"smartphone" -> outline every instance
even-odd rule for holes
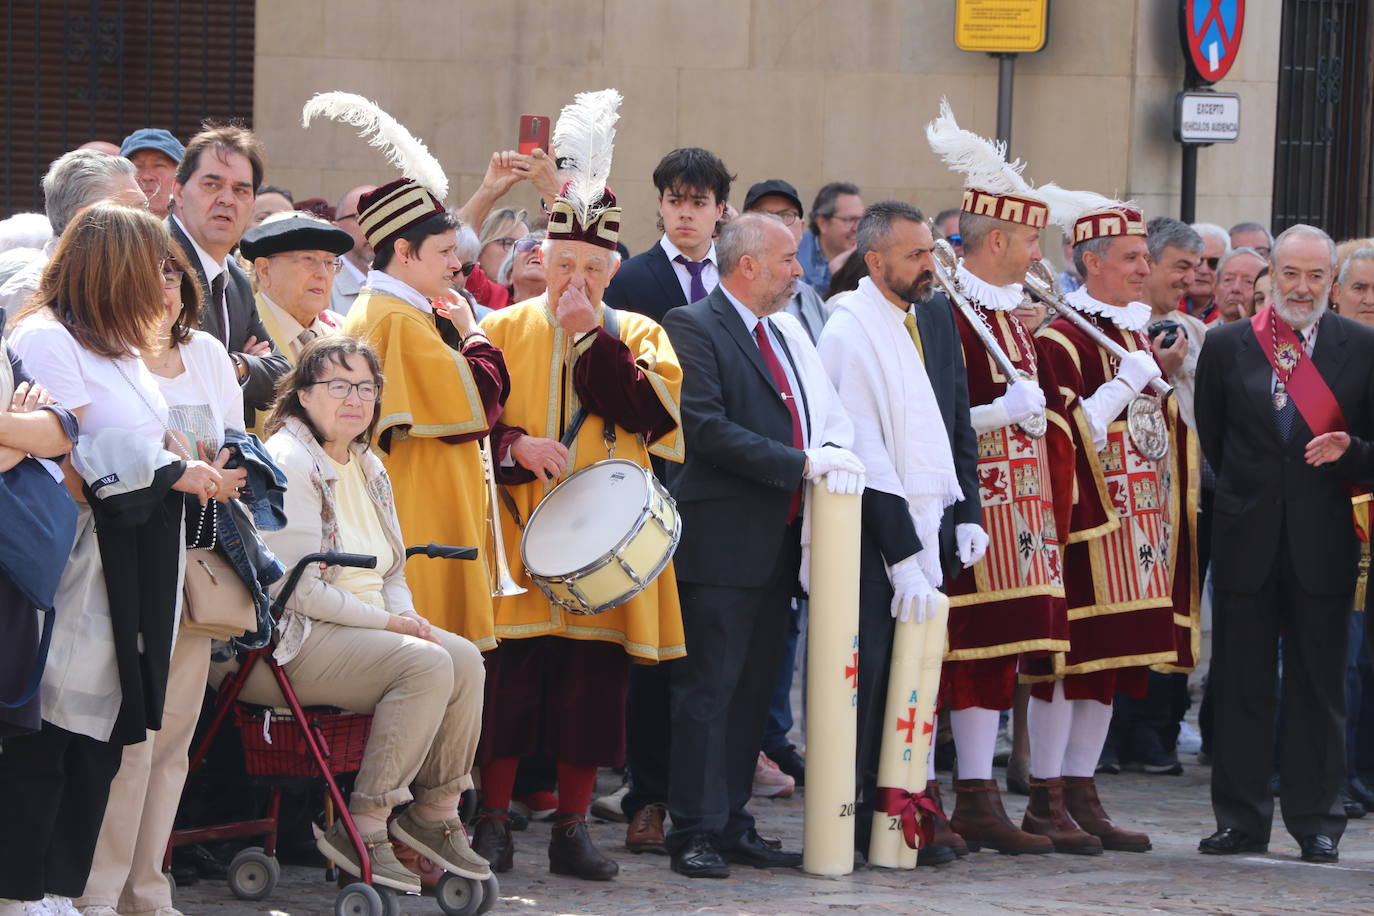
[[[518,152],[524,155],[529,155],[536,149],[541,149],[547,154],[549,150],[550,134],[550,119],[546,116],[525,114],[520,117],[518,140]]]

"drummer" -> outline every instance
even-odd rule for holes
[[[494,434],[498,480],[506,485],[502,521],[508,557],[518,557],[522,526],[552,489],[575,472],[613,456],[649,468],[651,454],[679,463],[684,457],[679,422],[680,366],[664,330],[649,317],[603,306],[602,294],[620,264],[616,248],[621,211],[608,188],[584,216],[564,195],[552,202],[547,240],[541,244],[548,284],[546,293],[489,315],[481,324],[494,345],[506,351],[513,390]],[[542,752],[558,762],[558,809],[548,851],[551,872],[608,881],[619,869],[591,843],[584,823],[598,767],[623,764],[625,701],[630,661],[652,664],[686,654],[672,565],[629,602],[595,616],[573,616],[550,602],[517,562],[512,574],[527,593],[496,599],[496,632],[501,644],[486,656],[488,705],[478,755],[482,774],[484,807],[476,826],[475,847],[485,851],[497,872],[512,867],[511,829],[507,814],[519,757]],[[589,514],[607,511],[616,493],[597,493],[584,510]],[[584,544],[591,552],[571,563],[568,572],[597,561],[595,545]],[[582,407],[586,418],[567,447],[562,442]]]

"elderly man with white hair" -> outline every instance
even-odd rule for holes
[[[107,199],[125,205],[147,208],[147,198],[136,183],[134,165],[126,159],[89,149],[78,149],[65,154],[53,162],[42,180],[46,214],[52,234],[43,245],[42,252],[0,286],[0,307],[14,315],[37,286],[63,231],[78,211],[91,204]]]
[[[1193,223],[1191,227],[1202,238],[1204,247],[1192,281],[1188,288],[1183,306],[1184,311],[1210,325],[1219,319],[1219,313],[1215,298],[1219,264],[1231,251],[1230,234],[1217,223]]]
[[[1265,851],[1269,842],[1274,803],[1269,781],[1274,768],[1276,722],[1280,724],[1280,797],[1285,828],[1298,841],[1304,861],[1333,863],[1346,821],[1340,794],[1345,781],[1344,680],[1349,623],[1360,549],[1351,514],[1350,485],[1369,485],[1374,429],[1374,330],[1327,311],[1337,264],[1333,241],[1318,228],[1297,224],[1279,235],[1272,250],[1273,302],[1247,321],[1236,321],[1210,332],[1198,366],[1195,407],[1201,446],[1216,475],[1211,566],[1214,585],[1214,704],[1212,800],[1218,831],[1200,843],[1199,852],[1218,855]],[[1283,639],[1282,715],[1275,716],[1279,634]]]

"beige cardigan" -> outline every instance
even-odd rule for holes
[[[287,604],[279,626],[279,640],[273,656],[283,665],[295,657],[309,633],[312,620],[369,628],[385,628],[391,614],[415,614],[412,596],[404,577],[405,549],[395,509],[390,480],[382,464],[362,442],[351,445],[353,459],[361,461],[369,495],[376,508],[392,550],[393,562],[383,573],[384,610],[363,601],[350,592],[334,584],[341,567],[308,566]],[[266,449],[288,479],[284,503],[287,525],[279,531],[261,533],[264,541],[289,571],[271,590],[274,598],[278,595],[295,563],[310,553],[341,549],[333,491],[338,472],[308,427],[298,419],[289,418],[281,429],[266,442]]]

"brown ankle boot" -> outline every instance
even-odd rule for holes
[[[1048,837],[1052,842],[1054,851],[1059,853],[1085,855],[1101,855],[1104,846],[1099,839],[1079,828],[1065,808],[1062,778],[1042,779],[1030,777],[1030,798],[1023,820],[1022,829],[1030,833]]]
[[[612,880],[618,873],[618,865],[602,853],[593,843],[587,831],[585,817],[575,816],[559,816],[553,827],[549,847],[549,869],[553,873],[600,881]]]
[[[474,833],[472,844],[474,851],[488,861],[493,872],[505,873],[513,867],[513,841],[510,817],[507,812],[493,809],[482,809],[473,823]]]
[[[958,858],[967,855],[970,849],[964,838],[952,828],[945,812],[938,780],[931,780],[927,783],[925,791],[928,797],[933,801],[941,813],[936,820],[933,846],[947,846],[953,850]]]
[[[973,851],[986,847],[1005,855],[1052,853],[1054,844],[1049,838],[1019,829],[1011,822],[1003,807],[997,783],[992,779],[955,780],[956,802],[954,811],[950,819],[951,827],[962,836]]]
[[[1149,837],[1146,833],[1124,830],[1111,822],[1101,803],[1096,789],[1094,777],[1064,777],[1064,802],[1069,814],[1087,832],[1100,839],[1103,848],[1114,851],[1143,852],[1151,851],[1152,845]]]

